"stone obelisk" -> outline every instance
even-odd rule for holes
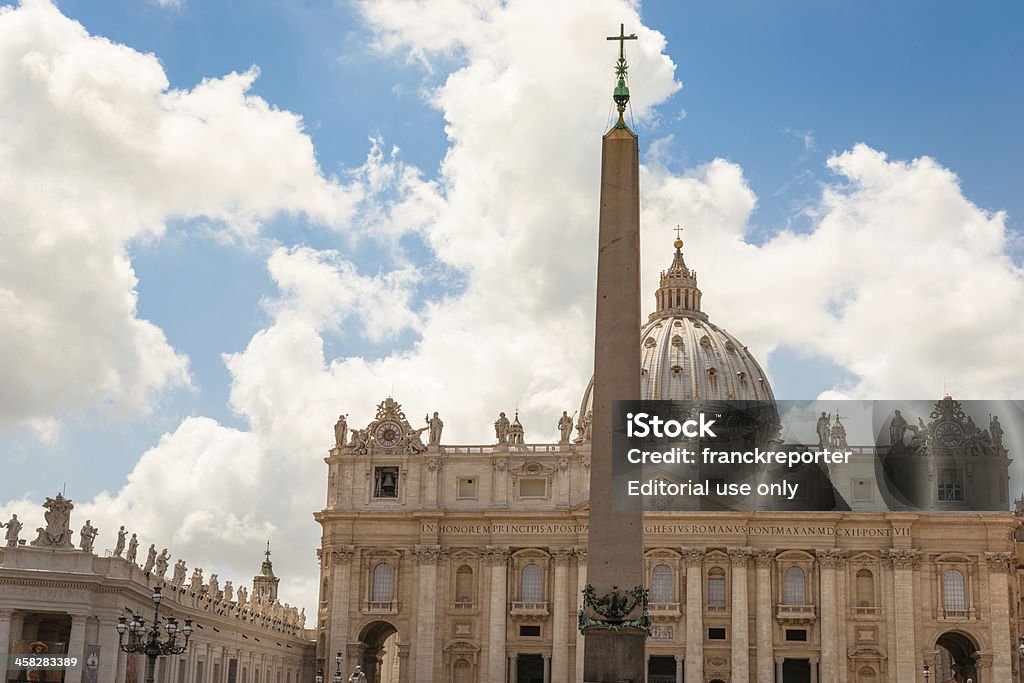
[[[619,114],[617,123],[603,136],[600,199],[592,442],[587,580],[597,598],[610,595],[616,586],[622,595],[644,584],[642,506],[638,497],[630,509],[623,509],[621,491],[618,505],[613,505],[612,458],[625,456],[612,453],[613,401],[640,399],[640,329],[641,321],[638,139],[626,124],[623,117],[629,94],[625,81],[624,41],[637,37],[624,35],[624,27],[620,27],[620,35],[608,39],[620,41],[620,56],[616,69],[618,79],[614,97]],[[584,680],[588,683],[640,683],[645,680],[645,633],[637,629],[612,629],[599,627],[584,627]]]

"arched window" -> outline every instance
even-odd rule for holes
[[[373,571],[371,601],[376,602],[389,602],[392,600],[393,588],[393,569],[391,565],[386,563],[381,563],[376,565]]]
[[[659,604],[669,603],[673,602],[673,571],[671,567],[665,564],[659,564],[652,570],[652,581],[651,602]]]
[[[539,565],[530,563],[523,568],[521,573],[520,596],[522,602],[543,602],[543,573]]]
[[[726,605],[725,592],[725,574],[723,569],[715,567],[711,569],[708,574],[708,606],[719,606],[723,607]]]
[[[856,606],[861,607],[874,607],[874,586],[873,575],[868,569],[861,569],[856,576]]]
[[[456,571],[455,600],[456,603],[473,603],[473,572],[471,566],[463,565]]]
[[[791,566],[785,570],[784,577],[783,604],[790,605],[802,605],[806,604],[806,577],[803,569],[796,566]]]
[[[950,610],[965,610],[966,608],[964,575],[958,570],[952,569],[945,572],[943,580],[945,609]]]

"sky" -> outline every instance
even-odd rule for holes
[[[254,2],[176,0],[29,1],[0,4],[0,515],[17,512],[28,529],[41,522],[40,502],[62,489],[76,502],[73,526],[92,518],[99,550],[112,547],[120,523],[189,563],[242,583],[255,573],[270,538],[284,599],[314,614],[319,528],[311,516],[326,501],[324,458],[338,413],[365,425],[385,396],[393,395],[411,416],[439,411],[448,443],[486,443],[497,412],[519,410],[528,441],[554,440],[561,410],[576,411],[592,369],[600,135],[609,127],[618,24],[640,38],[627,44],[632,98],[629,121],[641,138],[643,305],[652,306],[658,272],[670,263],[673,227],[683,225],[687,265],[698,270],[705,311],[759,357],[779,398],[938,399],[946,389],[961,399],[1019,398],[1024,380],[1021,159],[1024,155],[1024,49],[1016,30],[1024,18],[1020,3],[696,2],[417,0]]]

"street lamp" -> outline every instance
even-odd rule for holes
[[[931,675],[930,668],[928,664],[924,664],[922,674],[926,682],[930,679]]]
[[[316,674],[315,679],[316,683],[323,683],[324,679],[324,678],[322,670],[318,670]]]
[[[1020,636],[1019,639],[1018,648],[1018,652],[1020,656],[1024,657],[1024,636]]]
[[[159,629],[160,623],[159,611],[162,600],[162,587],[158,586],[153,589],[152,599],[155,605],[155,611],[152,623],[147,633],[146,623],[139,614],[134,614],[129,624],[124,616],[119,617],[116,627],[119,634],[119,649],[127,653],[140,653],[146,655],[147,661],[145,683],[154,683],[156,657],[181,654],[187,649],[189,639],[193,631],[191,619],[186,619],[180,632],[184,637],[184,642],[180,645],[175,645],[179,630],[177,619],[166,616],[165,630],[168,638],[162,642]],[[128,643],[123,643],[125,632],[129,632]]]
[[[336,672],[333,678],[333,683],[342,683],[342,674],[340,670],[341,665],[343,660],[343,655],[340,651],[336,653],[335,662],[336,660]]]

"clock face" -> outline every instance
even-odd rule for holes
[[[391,421],[386,421],[379,424],[374,431],[374,435],[377,443],[384,447],[392,447],[398,444],[401,437],[401,432],[400,425]]]
[[[958,446],[962,443],[964,436],[963,429],[958,423],[951,421],[943,421],[936,426],[934,432],[937,443],[941,446],[948,448],[953,448]]]

